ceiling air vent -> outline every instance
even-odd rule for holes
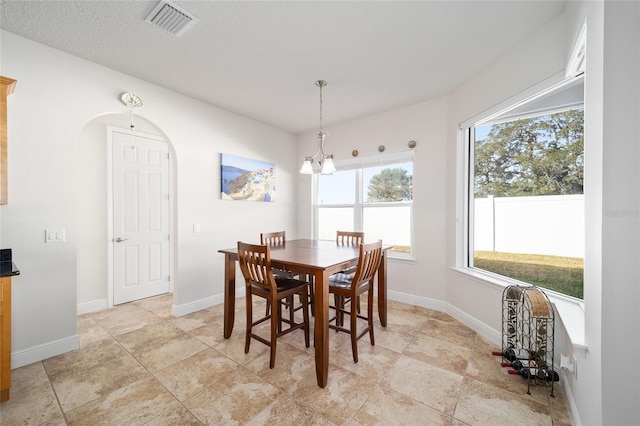
[[[150,13],[145,20],[172,34],[177,37],[181,36],[199,20],[197,18],[169,1],[162,0]]]

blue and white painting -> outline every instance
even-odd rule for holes
[[[221,156],[221,199],[232,200],[264,201],[271,202],[275,200],[275,164],[222,153]]]

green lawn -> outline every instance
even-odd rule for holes
[[[581,299],[583,298],[583,258],[560,257],[556,256],[477,251],[474,254],[474,266],[478,268],[525,282]]]

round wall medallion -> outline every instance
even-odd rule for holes
[[[409,140],[408,147],[411,148],[415,148],[416,144],[416,141],[415,140],[411,140],[410,142]]]
[[[382,153],[383,152],[385,151],[385,147],[384,145],[380,145],[378,148],[378,151]]]
[[[352,152],[352,156],[355,157],[357,157],[359,153],[358,150],[353,150]]]
[[[138,96],[134,94],[129,92],[126,92],[121,94],[121,101],[127,106],[131,109],[137,108],[142,106],[143,105],[142,100]]]

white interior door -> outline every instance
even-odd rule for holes
[[[119,130],[113,128],[111,132],[113,195],[113,301],[114,305],[166,293],[170,291],[170,233],[169,212],[170,208],[169,185],[169,157],[168,144],[163,140]]]

